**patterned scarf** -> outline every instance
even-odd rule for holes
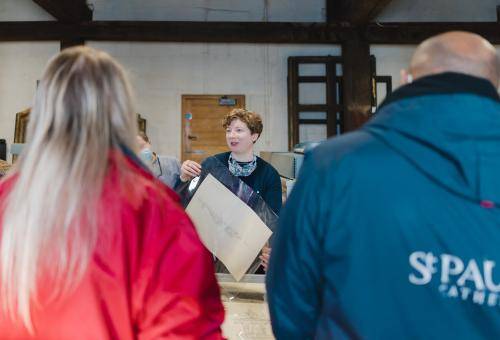
[[[234,176],[241,177],[245,177],[251,175],[254,170],[256,169],[257,163],[257,158],[254,154],[253,156],[253,160],[247,163],[240,163],[233,159],[232,154],[229,155],[228,164],[229,170]]]

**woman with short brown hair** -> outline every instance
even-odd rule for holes
[[[217,154],[206,159],[201,165],[196,162],[191,160],[187,160],[182,164],[180,178],[183,183],[201,174],[202,167],[207,163],[216,159],[227,167],[232,175],[238,178],[259,194],[272,211],[278,215],[282,205],[282,200],[281,181],[278,172],[268,163],[254,154],[254,145],[262,133],[263,127],[262,120],[259,114],[243,109],[234,109],[223,119],[222,126],[226,131],[226,141],[230,151],[228,152]],[[260,258],[265,269],[266,269],[270,253],[270,247],[264,247]]]
[[[262,133],[263,125],[260,115],[254,112],[239,108],[229,112],[227,116],[223,119],[222,126],[226,131],[226,139],[227,145],[230,151],[212,156],[216,158],[228,167],[229,171],[248,185],[257,193],[261,196],[271,209],[278,215],[282,204],[281,195],[281,181],[278,172],[268,163],[254,154],[254,145]],[[183,183],[195,177],[200,175],[203,163],[201,165],[194,161],[188,159],[182,163],[180,178]]]

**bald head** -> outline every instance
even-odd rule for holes
[[[487,79],[497,88],[500,80],[500,59],[494,47],[486,40],[478,35],[466,32],[449,32],[427,39],[418,46],[412,58],[410,65],[410,72],[415,79],[423,76],[445,72],[453,72],[462,73],[478,77]]]

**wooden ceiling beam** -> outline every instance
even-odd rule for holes
[[[418,44],[428,38],[438,34],[450,31],[467,31],[480,35],[493,44],[500,44],[500,22],[420,22],[416,23],[400,22],[393,22],[389,23],[375,23],[368,25],[364,31],[363,36],[370,44]]]
[[[366,25],[376,17],[380,13],[383,8],[391,2],[391,0],[326,0],[327,14],[327,23],[340,22],[347,22],[353,25]]]
[[[32,1],[41,7],[59,21],[67,23],[73,22],[92,21],[92,11],[87,4],[85,0],[34,0]]]
[[[359,37],[370,44],[417,44],[427,38],[436,34],[452,30],[464,30],[479,34],[494,44],[500,44],[500,22],[433,22],[411,23],[372,23],[361,29],[356,29],[349,25],[343,24],[299,23],[255,22],[152,22],[122,21],[97,21],[78,23],[67,23],[51,21],[30,21],[28,22],[0,22],[0,41],[44,41],[68,39],[79,37],[85,40],[106,41],[145,41],[168,42],[248,43],[331,44],[341,43],[348,40],[353,36],[353,31]]]
[[[328,42],[333,43],[341,41],[342,34],[350,29],[337,25],[331,26],[315,23],[290,23],[268,22],[142,22],[128,22],[124,21],[106,22],[102,21],[82,24],[83,35],[89,39],[108,40],[141,41],[203,42],[240,43],[323,43]]]
[[[60,22],[66,24],[74,24],[83,22],[87,22],[92,20],[93,13],[87,4],[85,0],[32,0],[37,4],[54,17]],[[65,33],[74,33],[72,34],[60,39],[60,49],[62,49],[78,45],[84,45],[85,39],[75,34],[80,31],[79,28],[73,28],[73,30]]]
[[[335,43],[341,41],[342,35],[351,29],[333,25],[311,23],[232,22],[165,22],[143,21],[93,21],[76,24],[64,23],[53,21],[28,21],[26,22],[0,22],[0,41],[43,41],[58,40],[75,37],[81,37],[86,40],[109,41],[137,41],[170,42],[257,43],[320,43]]]
[[[55,41],[74,37],[78,32],[79,29],[77,25],[73,24],[68,24],[55,21],[30,21],[22,22],[18,21],[16,22],[0,22],[0,41],[6,42],[11,41]]]

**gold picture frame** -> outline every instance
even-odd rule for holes
[[[15,124],[14,139],[14,143],[25,143],[26,141],[27,129],[29,118],[30,111],[31,109],[29,108],[17,113],[16,112]],[[17,160],[17,155],[12,155],[12,163],[13,163]]]
[[[17,113],[16,114],[15,122],[14,143],[25,143],[26,139],[26,134],[29,117],[30,112],[30,108],[29,108]]]
[[[144,133],[145,134],[146,134],[146,130],[147,122],[145,118],[142,118],[140,114],[137,114],[138,126],[139,131]]]
[[[30,108],[21,111],[16,113],[15,124],[14,139],[14,143],[25,143],[26,141],[27,128],[29,120]],[[137,114],[138,130],[146,133],[147,122],[145,118],[142,118],[140,114]],[[14,162],[18,156],[13,155],[12,161]]]

